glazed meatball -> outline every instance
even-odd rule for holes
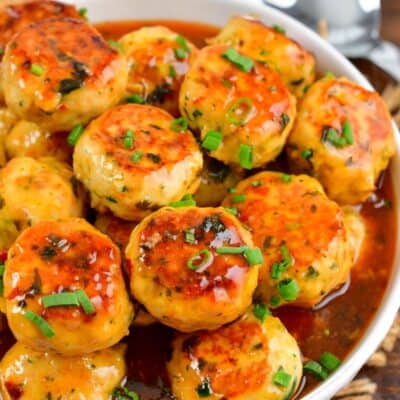
[[[242,53],[262,63],[278,73],[282,80],[292,93],[297,97],[301,97],[310,85],[315,79],[315,67],[316,65],[314,56],[304,48],[300,44],[286,36],[284,30],[278,26],[271,27],[264,25],[261,21],[248,17],[241,17],[237,16],[232,18],[216,37],[209,41],[210,44],[224,44],[232,46]]]
[[[67,145],[67,133],[63,132],[59,133],[51,133],[41,128],[36,124],[32,122],[21,120],[14,125],[5,139],[5,147],[7,156],[10,158],[27,156],[32,158],[51,157],[63,162],[68,162],[71,160],[72,152],[72,147]]]
[[[334,202],[328,199],[319,183],[313,178],[304,175],[296,176],[273,172],[262,172],[243,181],[237,187],[236,192],[228,195],[223,205],[229,207],[235,207],[240,221],[251,229],[255,244],[263,250],[265,265],[260,271],[258,295],[272,307],[283,305],[289,303],[300,306],[311,307],[319,303],[323,297],[346,282],[355,257],[355,252],[349,239],[350,232],[346,229],[343,210]]]
[[[182,36],[165,27],[159,26],[145,27],[127,34],[121,38],[119,42],[125,55],[128,59],[129,71],[127,91],[128,96],[132,95],[138,95],[146,102],[162,107],[175,116],[179,115],[178,99],[180,87],[184,76],[197,53],[196,47]]]
[[[17,121],[17,117],[9,109],[5,108],[0,108],[0,166],[4,166],[6,164],[6,160],[5,141],[7,136],[14,125]]]
[[[83,219],[67,219],[62,221],[49,221],[39,223],[23,232],[9,250],[4,277],[4,293],[6,300],[7,318],[11,331],[18,340],[38,351],[54,351],[66,356],[80,355],[106,348],[118,342],[126,335],[133,316],[133,309],[126,290],[121,268],[120,252],[117,246],[107,237],[98,231]],[[62,300],[63,296],[67,296],[68,300]]]
[[[37,160],[27,157],[19,157],[10,160],[4,168],[0,170],[0,197],[2,201],[2,209],[22,229],[44,220],[53,220],[71,217],[78,217],[83,214],[84,202],[84,192],[79,183],[75,179],[70,166],[51,158],[44,158]]]
[[[181,334],[174,340],[172,358],[167,367],[172,385],[173,392],[178,400],[197,400],[206,397],[211,400],[217,399],[238,400],[282,400],[291,398],[301,381],[302,371],[302,363],[299,348],[295,340],[287,331],[280,320],[268,314],[268,310],[259,305],[254,309],[249,311],[240,319],[230,324],[212,332],[200,332],[188,335]],[[286,378],[284,382],[280,378],[283,374]]]
[[[48,19],[31,24],[18,33],[7,46],[3,60],[1,75],[5,99],[9,108],[21,118],[37,123],[43,128],[52,132],[67,131],[79,124],[84,124],[118,102],[125,92],[127,79],[127,63],[122,54],[105,42],[97,31],[83,20],[66,19]]]
[[[209,150],[211,156],[227,164],[248,169],[262,166],[276,158],[281,151],[291,128],[296,114],[296,101],[275,72],[238,53],[234,49],[224,45],[218,45],[203,48],[191,66],[183,82],[180,94],[180,108],[182,115],[186,117],[190,127],[200,131],[204,147]]]
[[[219,206],[225,197],[229,188],[236,186],[237,183],[244,178],[243,172],[234,169],[212,158],[205,156],[203,170],[200,179],[200,186],[194,194],[193,196],[198,206]]]
[[[155,209],[181,199],[186,194],[192,193],[197,189],[202,165],[202,155],[192,134],[186,129],[174,129],[175,120],[165,111],[152,106],[132,104],[127,104],[108,111],[89,125],[75,147],[73,158],[74,170],[78,179],[82,181],[91,193],[92,206],[102,213],[109,210],[117,216],[127,220],[139,220]]]
[[[132,295],[155,317],[165,324],[183,332],[189,332],[201,329],[214,329],[234,320],[244,312],[251,302],[253,293],[257,284],[259,263],[247,258],[248,252],[254,252],[251,236],[233,215],[221,208],[208,208],[183,207],[179,208],[164,208],[149,216],[134,229],[125,254],[129,263],[130,284]]]
[[[371,92],[344,78],[336,78],[328,76],[314,84],[304,97],[299,108],[298,117],[288,140],[287,152],[293,171],[311,173],[321,182],[330,198],[342,204],[354,204],[365,201],[375,189],[376,182],[382,172],[387,168],[390,158],[394,155],[395,149],[394,136],[391,118],[384,102],[376,92]]]
[[[124,359],[125,347],[121,345],[83,356],[71,357],[66,358],[54,353],[44,352],[38,352],[18,342],[7,352],[0,365],[0,391],[4,400],[37,400],[52,399],[73,400],[77,399],[94,400],[109,400],[111,391],[120,384],[124,377],[126,368]]]

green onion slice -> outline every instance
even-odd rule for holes
[[[301,155],[303,159],[308,160],[313,156],[313,150],[309,148],[306,148],[302,150]]]
[[[354,140],[353,131],[352,127],[348,119],[346,119],[343,124],[342,129],[342,133],[344,138],[349,145],[354,144]]]
[[[182,117],[181,117],[173,120],[170,125],[170,129],[174,131],[175,132],[179,133],[184,131],[187,130],[188,126],[188,122]]]
[[[278,283],[277,288],[281,298],[286,301],[292,301],[296,300],[300,289],[297,283],[294,279],[290,278],[281,281]]]
[[[282,367],[280,367],[273,377],[273,381],[275,385],[281,386],[286,388],[287,387],[289,386],[292,379],[292,376],[285,371]]]
[[[304,372],[308,373],[320,380],[326,380],[328,377],[328,373],[318,362],[311,360],[307,362],[306,362],[303,367]]]
[[[30,72],[34,75],[39,76],[41,76],[44,72],[44,68],[38,64],[31,64]]]
[[[191,51],[189,46],[187,42],[185,37],[181,35],[178,35],[175,40],[178,45],[187,53],[190,53]]]
[[[234,125],[241,126],[245,124],[250,114],[252,113],[254,106],[253,100],[248,97],[241,97],[234,101],[234,102],[228,110],[226,114],[226,118]]]
[[[194,228],[191,228],[184,231],[184,238],[185,242],[190,244],[194,244],[196,243],[196,239],[195,232]]]
[[[222,141],[222,137],[223,137],[222,133],[217,131],[209,131],[202,142],[202,147],[210,151],[214,151],[218,149]]]
[[[125,100],[127,103],[140,104],[144,104],[145,102],[145,100],[141,95],[137,94],[132,94],[128,96],[127,96]]]
[[[254,305],[253,310],[253,315],[262,322],[264,322],[267,316],[271,315],[271,313],[267,306],[265,304],[261,303],[258,303]]]
[[[243,254],[245,250],[248,247],[244,246],[235,247],[231,246],[223,246],[216,249],[216,251],[217,254]]]
[[[244,194],[238,194],[233,196],[232,195],[231,201],[236,204],[236,203],[240,203],[246,201],[246,195]]]
[[[94,306],[88,297],[85,291],[81,289],[75,292],[78,300],[83,309],[86,314],[91,314],[95,312],[95,308]]]
[[[49,338],[54,337],[55,333],[51,326],[47,323],[47,321],[37,314],[29,310],[26,310],[23,314],[24,317],[34,323],[37,327],[45,336]]]
[[[180,201],[172,202],[168,205],[171,207],[178,208],[183,207],[196,206],[196,202],[190,194],[185,194]]]
[[[113,40],[107,40],[108,44],[120,52],[122,52],[122,46],[117,41]]]
[[[240,166],[245,169],[250,170],[253,168],[253,150],[252,146],[245,144],[241,144],[239,150],[239,156]]]
[[[259,248],[255,247],[256,248],[246,248],[244,252],[244,255],[248,262],[251,266],[259,264],[262,264],[264,260],[263,261],[263,256],[261,251]]]
[[[203,249],[203,250],[197,253],[190,258],[187,262],[187,267],[190,269],[195,271],[204,267],[209,263],[212,257],[212,256],[211,252],[207,249]]]
[[[235,216],[239,215],[238,214],[238,212],[237,208],[233,207],[225,207],[225,210],[231,214]]]
[[[319,360],[319,361],[322,365],[324,367],[331,372],[334,372],[341,364],[341,363],[340,359],[333,354],[329,352],[324,352],[321,356]]]
[[[245,72],[250,72],[252,69],[254,65],[254,61],[251,59],[239,53],[233,48],[228,48],[222,55],[222,57],[228,60],[241,70]]]
[[[273,25],[272,28],[277,32],[284,35],[286,34],[286,30],[282,27],[279,25]]]
[[[45,296],[42,298],[43,306],[46,308],[64,306],[79,306],[79,302],[77,296],[75,292],[65,292],[61,293],[53,294]]]
[[[125,134],[125,135],[124,139],[123,144],[125,148],[130,149],[133,147],[133,143],[134,135],[133,131],[130,129],[129,128]]]
[[[287,183],[291,182],[292,179],[291,175],[285,173],[281,175],[281,178],[282,182]]]
[[[73,146],[75,145],[82,134],[84,130],[83,126],[81,125],[76,125],[71,131],[68,136],[67,139],[68,145],[69,143],[72,147]]]
[[[140,158],[141,160],[142,155],[143,155],[141,151],[135,151],[131,157],[130,160],[135,163],[139,162]]]
[[[4,290],[4,285],[3,278],[5,270],[5,265],[4,263],[0,263],[0,294],[2,297]]]
[[[326,141],[330,143],[336,147],[341,148],[345,146],[347,142],[345,138],[340,135],[337,130],[331,127],[326,127],[328,128],[324,128],[322,135],[322,141],[326,142]]]

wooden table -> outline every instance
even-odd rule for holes
[[[400,45],[400,0],[382,0],[383,12],[382,30],[381,28],[382,35],[385,39],[393,41]]]

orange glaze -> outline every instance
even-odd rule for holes
[[[242,255],[220,255],[215,252],[215,248],[223,246],[230,246],[239,247],[246,244],[231,217],[220,213],[216,211],[212,214],[200,211],[196,213],[192,211],[187,213],[168,213],[160,214],[149,222],[140,236],[140,244],[141,252],[140,261],[143,265],[145,270],[149,269],[159,280],[162,286],[183,294],[185,297],[189,298],[207,295],[214,301],[218,302],[220,296],[233,298],[242,290],[242,282],[247,279],[248,271],[252,268]],[[188,259],[204,249],[210,249],[211,257],[208,263],[200,269],[193,271],[187,267]],[[186,243],[184,233],[187,229],[193,231],[196,238],[196,244]],[[203,260],[195,260],[195,264]]]
[[[9,42],[16,32],[18,32],[32,22],[53,17],[62,17],[81,18],[74,6],[65,4],[55,1],[43,0],[45,1],[30,1],[24,4],[12,4],[0,7],[0,48],[4,49],[5,45]],[[0,53],[0,60],[2,56]]]

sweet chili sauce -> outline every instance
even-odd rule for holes
[[[396,213],[390,173],[386,173],[380,178],[378,190],[370,200],[361,206],[361,212],[366,225],[366,236],[360,256],[352,272],[350,281],[341,295],[336,297],[323,307],[316,310],[305,310],[287,306],[273,313],[281,319],[298,342],[305,358],[318,359],[322,352],[328,351],[343,359],[364,334],[379,307],[392,271],[396,240]],[[128,367],[127,379],[131,387],[140,394],[142,400],[172,399],[168,389],[168,381],[165,369],[165,363],[169,356],[170,349],[169,344],[174,332],[169,328],[159,325],[154,325],[144,328],[132,327],[130,336],[125,340],[128,345],[126,358]],[[205,45],[205,39],[214,36],[219,29],[208,25],[175,21],[123,21],[98,24],[97,27],[106,39],[117,39],[124,34],[144,26],[163,25],[183,35],[200,47]],[[4,354],[14,341],[3,318],[0,324],[2,331],[0,338],[0,356]],[[308,377],[303,382],[303,390],[298,396],[310,391],[318,382]]]

